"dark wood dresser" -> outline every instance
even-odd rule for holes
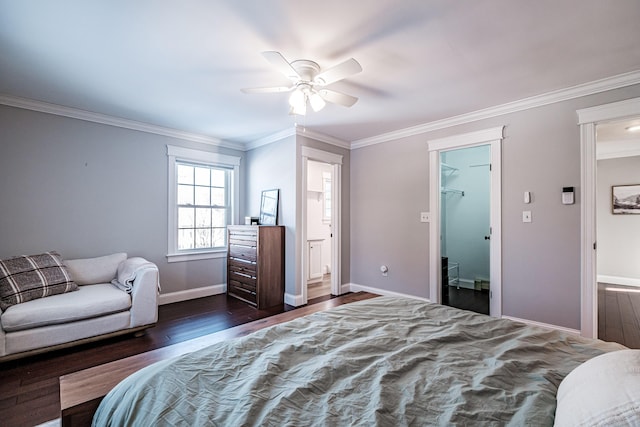
[[[282,304],[284,300],[284,240],[285,230],[283,226],[230,225],[228,229],[227,284],[227,294],[262,309]]]

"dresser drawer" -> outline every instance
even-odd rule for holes
[[[228,265],[229,271],[256,277],[257,270],[255,262],[250,262],[237,258],[228,258]]]
[[[228,282],[228,287],[227,292],[231,295],[246,301],[252,304],[257,305],[257,299],[255,289],[255,285],[252,290],[250,287],[245,284],[230,279]]]
[[[229,233],[229,242],[231,243],[250,246],[255,246],[257,239],[257,230],[254,228],[230,228]]]
[[[228,280],[240,283],[245,284],[253,288],[255,292],[256,281],[256,277],[243,273],[236,272],[229,270],[229,275]]]
[[[255,234],[244,234],[230,233],[229,238],[229,244],[236,245],[247,246],[251,246],[255,247],[257,242],[257,238]]]
[[[255,247],[242,246],[238,245],[229,245],[229,257],[236,258],[253,262],[256,262],[257,258],[257,251]]]

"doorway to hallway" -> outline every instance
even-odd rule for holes
[[[333,202],[332,198],[333,168],[331,164],[317,161],[309,160],[307,164],[307,183],[306,234],[307,238],[305,254],[307,258],[308,273],[307,278],[307,300],[331,294],[332,254],[332,240],[333,236],[332,225],[332,214]]]

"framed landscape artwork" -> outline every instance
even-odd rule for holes
[[[634,185],[626,185],[612,186],[612,210],[613,214],[640,214],[640,184],[636,184]]]

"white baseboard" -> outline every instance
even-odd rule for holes
[[[301,294],[297,295],[288,293],[285,293],[284,298],[284,303],[292,306],[297,307],[304,305],[303,298]]]
[[[347,284],[347,285],[350,292],[356,292],[363,291],[385,296],[393,296],[411,298],[429,302],[431,301],[428,298],[420,297],[413,295],[406,294],[373,287],[365,286],[352,283]],[[343,290],[345,289],[345,285],[343,285]]]
[[[508,316],[503,315],[502,318],[507,319],[514,321],[544,328],[558,331],[580,336],[581,335],[581,331],[574,329],[559,326],[540,322]]]
[[[597,281],[601,283],[613,284],[618,285],[631,286],[640,287],[640,279],[623,277],[615,276],[601,275],[597,275]]]
[[[162,305],[199,298],[226,293],[227,284],[220,284],[218,285],[213,285],[173,292],[159,295],[157,304]]]

